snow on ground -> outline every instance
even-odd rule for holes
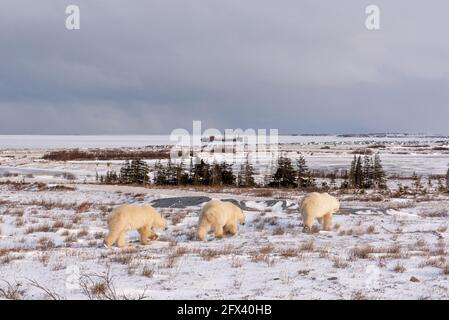
[[[21,297],[26,299],[51,298],[85,299],[115,297],[158,299],[407,299],[449,299],[449,266],[447,258],[447,247],[449,202],[447,198],[437,198],[426,201],[395,199],[372,202],[342,196],[342,214],[334,216],[334,231],[304,234],[295,203],[300,193],[284,199],[170,189],[149,189],[133,187],[88,185],[25,185],[1,184],[0,192],[0,288],[17,287]],[[106,249],[102,244],[106,231],[105,217],[115,205],[126,203],[151,203],[159,198],[159,209],[170,223],[167,231],[159,231],[160,238],[147,246],[139,245],[137,232],[128,233],[129,248],[124,249]],[[238,236],[215,240],[210,234],[207,242],[201,242],[194,240],[195,228],[203,198],[235,199],[241,204],[247,217],[247,223],[240,227]]]
[[[312,234],[303,234],[296,201],[304,195],[295,190],[274,192],[260,189],[249,192],[238,190],[196,190],[192,188],[173,188],[169,189],[98,185],[94,184],[96,173],[103,174],[108,170],[119,170],[122,161],[46,161],[41,158],[49,149],[79,147],[140,147],[167,142],[167,137],[126,136],[84,137],[24,137],[0,136],[0,298],[60,298],[77,299],[100,298],[203,299],[449,299],[449,265],[448,252],[449,196],[437,193],[438,184],[436,179],[421,182],[431,192],[427,195],[399,197],[371,194],[339,194],[343,209],[334,219],[334,229],[328,233],[315,228]],[[404,136],[379,137],[283,136],[280,147],[282,152],[296,158],[302,153],[312,170],[348,169],[355,151],[372,145],[372,152],[378,152],[389,175],[389,187],[410,186],[412,171],[425,175],[445,175],[449,161],[448,137]],[[102,245],[106,230],[106,217],[113,207],[122,203],[152,203],[169,221],[169,230],[159,232],[160,238],[147,246],[139,245],[137,232],[128,233],[129,249],[107,249]],[[215,240],[212,236],[205,242],[195,241],[195,229],[201,207],[210,198],[237,200],[247,215],[247,223],[240,227],[238,236]]]

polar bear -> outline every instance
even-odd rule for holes
[[[125,237],[127,232],[133,230],[139,230],[141,243],[145,245],[148,244],[148,238],[154,240],[158,238],[158,235],[154,232],[153,228],[163,229],[167,228],[166,222],[162,216],[152,207],[149,205],[133,205],[125,204],[114,209],[108,218],[109,233],[104,242],[107,247],[111,247],[115,242],[120,247],[125,247],[126,245]]]
[[[210,200],[202,209],[199,220],[197,232],[197,238],[200,240],[205,240],[207,234],[212,227],[216,238],[223,238],[224,231],[234,235],[237,233],[237,224],[239,223],[243,225],[245,222],[245,217],[242,209],[236,205],[230,202],[217,200]]]
[[[311,192],[305,196],[300,204],[300,210],[302,215],[304,227],[303,232],[310,232],[313,224],[314,219],[317,218],[318,222],[323,225],[323,230],[330,231],[332,227],[332,218],[333,214],[340,210],[340,204],[338,200],[334,197],[326,193]]]

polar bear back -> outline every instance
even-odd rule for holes
[[[236,221],[238,217],[238,213],[241,209],[232,203],[231,202],[216,200],[211,200],[203,207],[201,213],[200,217],[200,221],[205,219],[209,223],[213,225],[217,224],[219,225],[223,225],[230,221]]]
[[[339,210],[340,205],[338,200],[334,197],[327,193],[323,193],[313,192],[306,195],[303,199],[300,206],[301,213],[308,216],[311,215],[316,218],[320,218],[329,213],[333,213]]]
[[[155,209],[148,205],[134,205],[126,204],[118,207],[114,209],[108,218],[108,225],[118,227],[129,230],[137,229],[145,225],[151,225],[157,213]]]

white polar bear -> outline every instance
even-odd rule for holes
[[[243,225],[245,222],[245,217],[242,209],[231,202],[216,200],[211,200],[203,207],[200,216],[198,225],[197,236],[198,240],[205,240],[207,233],[213,228],[216,238],[222,238],[225,231],[235,236],[238,228],[237,225],[239,223]]]
[[[142,244],[148,244],[148,238],[154,240],[158,238],[158,236],[152,228],[167,229],[166,222],[162,216],[152,207],[148,205],[130,205],[126,204],[118,207],[112,211],[108,218],[109,233],[104,242],[107,247],[111,247],[115,242],[120,247],[124,247],[127,245],[125,239],[127,231],[136,230],[140,233],[140,239]]]
[[[323,225],[323,230],[330,231],[332,227],[332,218],[333,214],[340,210],[340,204],[338,200],[334,197],[326,193],[311,192],[305,196],[300,204],[300,211],[302,215],[304,227],[303,232],[310,232],[313,224],[314,219],[317,218],[318,222]]]

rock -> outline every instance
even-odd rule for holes
[[[421,281],[417,278],[413,276],[410,278],[411,283],[412,282],[419,282]]]
[[[327,279],[330,281],[334,281],[338,279],[337,277],[331,277]]]

